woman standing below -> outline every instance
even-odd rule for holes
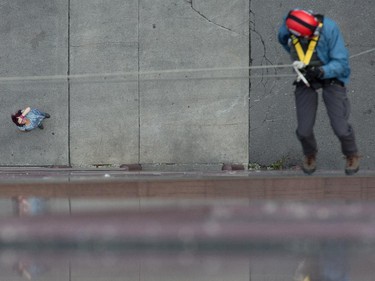
[[[44,129],[42,122],[45,118],[50,118],[50,114],[39,111],[41,110],[36,109],[32,109],[28,106],[27,108],[23,110],[19,110],[14,114],[11,115],[12,121],[16,124],[18,129],[22,131],[30,131],[36,128],[37,127],[40,129]]]

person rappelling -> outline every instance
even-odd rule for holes
[[[347,94],[347,85],[350,77],[349,54],[345,46],[343,37],[337,23],[328,17],[301,9],[294,9],[288,13],[279,29],[278,36],[279,42],[290,55],[293,62],[293,67],[297,75],[295,82],[295,100],[297,116],[297,124],[296,135],[302,146],[304,157],[302,169],[307,174],[312,174],[316,169],[316,157],[318,150],[313,128],[315,123],[318,104],[318,94],[317,90],[321,89],[324,103],[326,107],[331,126],[341,145],[341,150],[346,159],[345,174],[350,175],[355,174],[359,169],[359,156],[353,127],[349,124],[350,104]]]

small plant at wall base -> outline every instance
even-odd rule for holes
[[[294,163],[298,161],[293,161],[288,157],[286,156],[268,165],[262,165],[258,163],[249,163],[248,168],[250,170],[282,170],[293,169],[298,166],[298,165]]]
[[[248,168],[250,170],[261,170],[262,168],[262,166],[260,164],[256,163],[249,163]]]
[[[285,166],[285,162],[284,159],[279,159],[281,160],[278,160],[270,165],[271,166],[267,167],[270,170],[283,170]]]

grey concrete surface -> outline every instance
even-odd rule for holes
[[[44,165],[49,163],[62,164],[68,164],[68,106],[67,85],[63,83],[55,83],[51,81],[33,82],[16,81],[0,83],[2,109],[0,115],[3,124],[0,135],[1,142],[0,155],[0,165]],[[7,1],[0,4],[1,27],[0,32],[1,39],[0,50],[0,74],[1,78],[7,77],[57,75],[66,74],[68,69],[67,52],[68,48],[67,41],[68,37],[67,1]],[[10,119],[12,113],[27,106],[35,107],[50,113],[53,117],[45,123],[48,129],[39,132],[35,131],[28,133],[20,133]]]
[[[4,24],[2,31],[3,41],[2,52],[6,58],[0,70],[4,77],[20,77],[17,81],[2,83],[3,92],[7,93],[3,103],[9,110],[1,112],[3,120],[9,120],[10,111],[25,106],[38,107],[53,114],[43,130],[21,135],[9,121],[2,133],[1,164],[18,166],[29,165],[55,165],[88,166],[99,164],[118,165],[125,163],[140,163],[152,165],[160,163],[197,164],[215,164],[225,162],[248,163],[248,82],[246,69],[239,72],[241,79],[231,79],[226,72],[179,72],[175,74],[143,76],[139,72],[248,66],[248,0],[238,0],[228,3],[224,1],[127,1],[107,0],[85,1],[38,1],[32,3],[18,0],[1,6]],[[22,82],[24,76],[46,76],[46,81]],[[133,73],[116,81],[104,77],[119,72]],[[70,79],[51,80],[49,75],[63,75],[69,74]],[[87,75],[90,79],[81,79],[80,75]]]
[[[158,168],[168,169],[169,164],[179,165],[186,170],[204,166],[216,170],[220,163],[256,163],[269,166],[278,161],[287,167],[300,164],[301,150],[294,134],[295,119],[292,82],[294,73],[289,69],[273,69],[251,70],[249,80],[247,67],[289,63],[289,58],[277,42],[277,28],[287,11],[295,7],[310,8],[333,18],[339,23],[351,55],[374,48],[374,30],[368,27],[375,25],[373,14],[375,8],[369,0],[361,0],[361,9],[352,1],[258,1],[238,0],[232,1],[174,0],[152,1],[148,0],[32,1],[15,0],[0,5],[2,43],[0,47],[0,85],[3,109],[0,113],[4,125],[1,132],[0,166],[28,166],[63,165],[76,167],[102,165],[116,166],[128,163],[140,163],[151,169]],[[352,77],[349,89],[352,111],[351,121],[357,134],[358,142],[363,159],[362,169],[374,168],[372,129],[374,102],[372,91],[374,83],[374,52],[351,59]],[[338,143],[330,128],[322,103],[318,115],[316,130],[320,150],[318,164],[321,169],[342,169],[344,165]],[[45,129],[24,133],[18,132],[9,117],[12,112],[24,106],[37,107],[50,113],[53,117],[45,122]],[[25,77],[39,78],[25,81]],[[7,82],[7,77],[17,78]]]
[[[216,73],[205,72],[197,74],[185,73],[169,80],[140,82],[140,159],[140,163],[211,163],[234,162],[246,163],[248,158],[248,134],[247,130],[248,100],[248,79],[237,80],[227,79],[214,79]],[[166,0],[155,5],[155,1],[142,1],[140,8],[140,27],[139,52],[140,70],[189,69],[248,66],[248,23],[248,0],[237,0],[232,2],[222,1],[184,1]],[[209,7],[221,7],[212,10]],[[200,79],[204,77],[213,79]]]
[[[139,115],[138,82],[120,83],[108,83],[101,81],[95,81],[83,82],[79,80],[72,83],[69,90],[70,102],[70,165],[81,166],[96,164],[114,164],[138,162],[139,152]],[[128,71],[133,72],[138,71],[138,19],[138,8],[137,1],[128,1],[114,0],[112,1],[70,1],[70,52],[69,57],[71,74],[97,74]]]

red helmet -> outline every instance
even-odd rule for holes
[[[308,37],[312,36],[314,33],[319,24],[318,20],[315,16],[308,12],[304,10],[301,10],[298,9],[290,11],[286,19],[286,25],[290,32],[291,32],[297,36]]]

